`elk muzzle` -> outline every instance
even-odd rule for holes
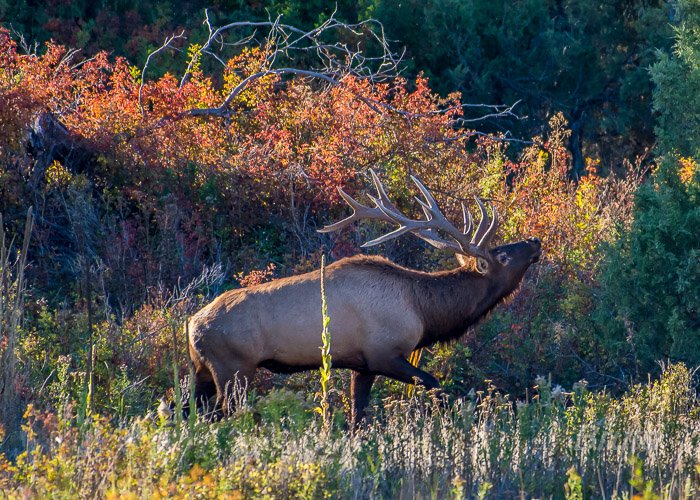
[[[542,253],[541,244],[540,240],[536,237],[531,237],[526,240],[532,249],[534,253],[531,259],[531,263],[535,263],[539,261]]]

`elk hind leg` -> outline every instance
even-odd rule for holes
[[[381,374],[403,382],[413,384],[417,377],[422,385],[429,389],[439,388],[441,383],[432,375],[414,366],[401,356],[397,356],[383,363],[382,369],[377,371]]]
[[[216,385],[211,372],[203,363],[195,367],[194,401],[195,400],[196,409],[201,412],[206,412],[210,403],[217,393]]]
[[[365,416],[365,410],[368,404],[372,386],[377,374],[366,372],[359,372],[353,371],[351,377],[351,384],[350,388],[352,404],[351,413],[351,424],[353,429],[357,429]]]
[[[194,369],[194,392],[195,410],[201,413],[206,412],[209,403],[216,394],[216,386],[211,372],[204,360],[193,347],[189,345],[190,358]],[[192,409],[188,406],[190,402],[189,397],[183,397],[182,403],[183,407],[183,416],[187,417]]]

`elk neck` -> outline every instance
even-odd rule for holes
[[[453,270],[429,274],[413,281],[413,292],[417,307],[423,319],[424,327],[423,337],[417,348],[455,339],[465,333],[468,328],[476,323],[512,292],[503,281],[495,277],[485,276],[462,267]]]

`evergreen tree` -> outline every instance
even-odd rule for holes
[[[654,361],[668,358],[698,365],[700,360],[700,169],[697,164],[700,159],[700,8],[695,2],[679,2],[675,13],[680,19],[672,52],[661,52],[657,63],[652,66],[650,72],[654,83],[653,102],[658,118],[655,130],[658,140],[659,165],[648,182],[640,188],[637,197],[634,223],[611,250],[603,272],[603,301],[598,313],[614,355],[636,359],[644,369],[652,369]]]
[[[672,40],[667,2],[644,0],[618,0],[607,2],[589,0],[567,1],[541,0],[492,1],[470,0],[377,0],[372,14],[385,23],[389,36],[405,43],[408,57],[414,61],[415,67],[426,71],[440,92],[460,90],[466,102],[496,104],[521,102],[516,111],[528,119],[510,122],[499,120],[491,124],[491,130],[508,129],[521,137],[529,137],[543,131],[550,116],[557,112],[563,112],[572,129],[570,145],[573,154],[575,178],[584,172],[586,156],[599,157],[605,167],[613,167],[638,154],[654,142],[650,101],[652,91],[647,68],[655,59],[655,50],[667,48]]]

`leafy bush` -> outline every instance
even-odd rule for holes
[[[700,236],[697,229],[700,225],[700,173],[695,162],[689,159],[673,160],[669,158],[660,165],[649,182],[642,186],[637,193],[635,219],[631,226],[609,250],[601,280],[602,300],[597,312],[598,319],[604,327],[607,345],[612,359],[618,359],[621,367],[628,371],[643,373],[654,368],[654,361],[662,359],[682,360],[692,365],[700,364]]]
[[[679,22],[674,31],[674,44],[671,51],[659,51],[657,55],[658,59],[650,68],[650,74],[654,84],[653,97],[653,108],[657,115],[655,131],[658,142],[658,150],[663,154],[673,154],[685,157],[700,158],[700,65],[700,56],[698,52],[700,48],[700,7],[696,2],[689,0],[680,0],[675,7],[675,16]]]
[[[634,222],[609,249],[601,280],[601,300],[597,312],[611,361],[624,374],[639,375],[654,369],[654,361],[661,359],[682,360],[693,365],[700,364],[700,234],[700,175],[698,171],[699,145],[700,102],[697,97],[700,84],[699,58],[700,40],[698,29],[700,13],[696,2],[680,1],[675,14],[680,21],[675,33],[675,45],[672,53],[659,52],[659,61],[650,69],[654,84],[654,108],[658,114],[656,132],[659,142],[659,164],[648,182],[641,186],[636,196]]]

